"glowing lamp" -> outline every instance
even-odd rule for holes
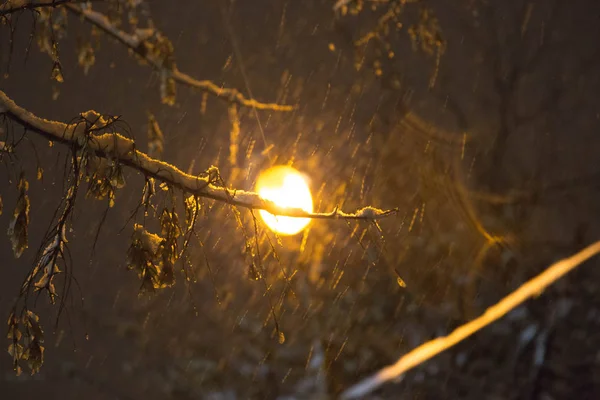
[[[256,190],[261,197],[271,201],[280,207],[285,208],[298,208],[308,212],[313,212],[313,202],[309,187],[306,181],[300,172],[291,167],[285,166],[276,166],[262,172],[258,178],[256,185]],[[263,220],[271,230],[283,235],[293,235],[298,233],[304,229],[309,223],[311,219],[305,218],[301,218],[277,216],[260,209],[259,214]]]

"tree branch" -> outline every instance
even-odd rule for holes
[[[190,194],[223,202],[232,205],[253,209],[264,210],[275,215],[304,218],[320,219],[373,220],[384,218],[394,213],[398,210],[382,210],[369,206],[363,208],[353,213],[346,213],[336,208],[330,213],[309,213],[303,210],[295,208],[281,208],[271,201],[261,198],[258,193],[249,191],[230,189],[212,184],[208,177],[196,176],[187,174],[171,164],[150,157],[145,153],[136,149],[134,141],[118,133],[107,133],[95,135],[82,123],[70,124],[42,119],[15,104],[4,92],[0,90],[0,115],[4,115],[29,130],[37,133],[49,140],[63,144],[78,150],[83,149],[101,158],[114,160],[143,174],[180,189]]]
[[[25,10],[31,10],[39,8],[48,7],[56,7],[64,5],[68,3],[86,3],[91,0],[40,0],[36,1],[30,0],[7,0],[6,2],[0,5],[0,16],[2,16]]]
[[[549,286],[578,266],[590,258],[600,253],[600,240],[570,257],[562,259],[549,267],[540,274],[523,284],[516,290],[489,308],[479,317],[457,328],[447,336],[434,339],[414,349],[402,357],[394,364],[386,367],[343,392],[341,398],[346,400],[351,399],[361,398],[370,393],[388,381],[402,378],[403,374],[455,345],[485,327],[498,320],[527,300],[538,296]]]
[[[215,84],[209,80],[199,80],[177,69],[174,64],[170,67],[166,66],[160,61],[149,56],[145,43],[146,39],[140,37],[136,34],[132,35],[125,32],[119,29],[112,24],[105,15],[90,8],[84,7],[74,4],[64,4],[69,11],[95,26],[127,47],[150,65],[154,69],[158,71],[165,71],[169,73],[171,78],[180,84],[206,92],[224,100],[238,104],[242,106],[263,110],[286,111],[291,111],[296,107],[288,105],[281,105],[274,103],[263,103],[256,100],[247,98],[235,88],[223,88]]]

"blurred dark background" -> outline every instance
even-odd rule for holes
[[[179,85],[175,106],[161,105],[157,74],[131,57],[123,46],[102,36],[95,63],[86,75],[77,64],[77,45],[90,37],[90,26],[69,15],[67,36],[59,42],[64,83],[51,80],[52,61],[34,45],[25,57],[34,18],[27,11],[0,28],[0,89],[20,105],[45,118],[67,122],[88,109],[123,117],[142,149],[146,144],[147,112],[153,112],[165,134],[164,160],[197,174],[216,164],[230,185],[250,190],[259,171],[273,164],[289,163],[309,176],[316,207],[324,212],[339,204],[349,211],[368,204],[383,208],[399,207],[399,214],[378,224],[314,221],[305,234],[278,240],[260,227],[261,244],[265,249],[265,282],[249,280],[244,233],[254,235],[251,216],[243,209],[243,230],[227,206],[206,204],[198,229],[200,242],[193,240],[189,250],[194,276],[189,282],[179,273],[176,287],[138,298],[139,280],[124,264],[133,224],[128,219],[140,199],[144,178],[130,171],[102,226],[92,258],[92,244],[108,202],[79,197],[68,245],[76,280],[60,319],[42,295],[35,305],[46,331],[46,361],[39,375],[15,377],[8,354],[0,358],[1,398],[178,399],[283,399],[334,398],[345,388],[395,360],[410,349],[469,320],[553,262],[600,238],[598,190],[599,66],[600,4],[594,1],[522,1],[432,0],[406,4],[401,14],[388,17],[396,2],[351,2],[346,13],[332,11],[333,1],[146,1],[155,26],[173,41],[178,68],[192,76],[239,89],[257,100],[299,105],[289,114],[241,108],[240,155],[236,169],[228,163],[230,126],[226,103],[209,95],[203,112],[203,95]],[[592,399],[600,396],[600,282],[594,259],[509,316],[373,394],[371,398],[450,399]],[[66,150],[31,135],[31,140],[17,148],[18,161],[4,163],[0,191],[4,207],[0,225],[7,228],[16,199],[15,178],[22,169],[31,183],[30,249],[15,261],[8,238],[0,242],[0,311],[6,319],[62,195]],[[275,313],[286,343],[279,344],[270,309],[281,298]],[[280,260],[269,254],[268,234]],[[35,180],[37,165],[44,167],[43,179]]]

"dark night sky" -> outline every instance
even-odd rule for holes
[[[300,238],[283,240],[282,263],[303,276],[320,269],[324,284],[309,283],[309,304],[289,305],[279,320],[288,340],[281,347],[271,335],[272,321],[261,327],[269,312],[263,287],[247,279],[243,237],[231,213],[217,205],[202,219],[200,230],[206,252],[197,244],[189,251],[199,280],[188,287],[183,281],[149,299],[137,297],[138,278],[124,267],[131,226],[123,227],[140,196],[143,178],[131,172],[101,231],[95,255],[90,261],[91,245],[106,202],[80,198],[69,238],[73,269],[86,299],[82,308],[77,288],[71,293],[73,304],[54,330],[55,310],[41,297],[36,306],[47,330],[46,364],[34,378],[14,377],[8,355],[0,358],[0,391],[4,398],[177,399],[206,398],[279,398],[294,394],[305,375],[306,357],[316,339],[329,344],[333,357],[328,390],[337,392],[426,340],[446,332],[485,308],[558,257],[572,253],[600,236],[597,186],[600,114],[598,100],[600,54],[598,48],[600,5],[594,1],[561,2],[552,15],[552,2],[489,2],[436,0],[426,1],[438,18],[447,45],[434,89],[428,87],[435,59],[413,49],[405,29],[418,20],[418,7],[408,8],[404,29],[389,38],[395,57],[383,61],[381,78],[372,67],[378,49],[369,48],[363,69],[356,71],[353,41],[374,24],[374,16],[335,18],[331,1],[235,1],[229,2],[147,1],[157,28],[173,41],[178,69],[241,91],[265,102],[285,100],[300,106],[291,114],[241,109],[241,149],[255,141],[253,152],[239,163],[244,175],[230,183],[249,190],[258,171],[271,161],[261,152],[270,144],[273,163],[294,162],[294,166],[310,175],[315,204],[324,212],[339,204],[351,210],[365,204],[400,209],[398,216],[381,223],[382,239],[371,226],[366,250],[352,234],[355,225],[334,221],[313,222],[304,256],[297,255]],[[568,368],[597,350],[599,277],[592,262],[524,308],[524,317],[514,316],[411,373],[404,383],[383,389],[384,398],[505,398],[531,390],[532,398],[542,398],[544,390],[558,398],[594,398],[600,389],[597,360],[580,376],[553,375],[553,364]],[[156,74],[131,58],[123,47],[102,37],[96,63],[86,76],[77,65],[77,38],[89,36],[89,27],[70,16],[68,36],[59,43],[65,83],[50,81],[51,60],[34,46],[24,62],[31,17],[25,12],[17,23],[10,69],[0,86],[16,103],[45,118],[66,121],[88,109],[124,117],[133,136],[146,148],[146,112],[154,112],[166,136],[164,159],[196,174],[215,163],[228,178],[229,121],[225,102],[209,97],[205,114],[200,114],[202,95],[179,86],[175,107],[161,105]],[[30,248],[19,261],[12,257],[9,240],[0,240],[0,316],[7,315],[63,190],[62,175],[65,151],[36,138],[31,138],[45,172],[42,182],[34,179],[36,160],[28,144],[19,149],[19,165],[30,175],[31,219]],[[548,366],[540,369],[538,381],[528,377],[532,348],[517,349],[521,333],[533,325],[555,337],[547,349]],[[493,234],[506,236],[508,246],[481,253],[486,243],[474,226],[472,215]],[[0,182],[4,209],[0,226],[7,227],[15,200],[14,183]],[[9,30],[0,25],[0,68],[8,66]],[[567,301],[572,311],[559,328],[552,316]],[[374,250],[386,247],[365,280],[361,280]],[[346,272],[338,287],[330,287],[340,264]],[[214,283],[205,269],[205,254],[217,274]],[[394,270],[399,272],[409,287],[399,290]],[[460,357],[467,357],[472,367],[456,366]],[[527,24],[523,22],[528,3],[533,6]],[[496,205],[493,194],[511,201]],[[60,96],[52,101],[53,87],[60,87]],[[215,287],[224,300],[220,306],[215,298]],[[567,389],[551,384],[562,379]]]

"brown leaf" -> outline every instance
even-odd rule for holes
[[[59,62],[54,62],[51,74],[51,79],[52,79],[60,83],[64,82],[64,79],[62,74],[62,70]]]
[[[30,203],[27,193],[28,187],[28,183],[23,174],[22,174],[19,181],[18,188],[20,192],[15,209],[13,213],[13,218],[10,223],[7,233],[11,241],[13,252],[16,258],[19,258],[28,246],[28,233],[29,217]]]
[[[149,122],[148,123],[148,155],[153,158],[161,158],[164,148],[164,136],[162,131],[157,121],[152,113],[148,113]]]

